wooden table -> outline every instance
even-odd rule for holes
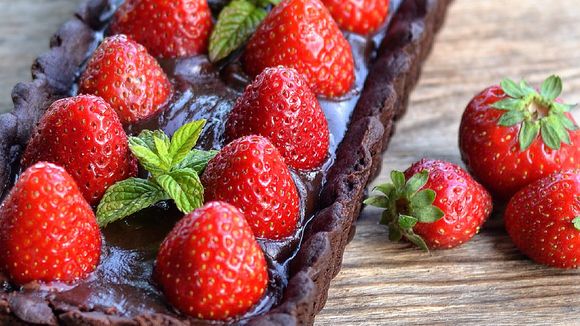
[[[342,270],[332,284],[327,304],[316,320],[318,325],[395,324],[580,324],[580,275],[575,271],[564,271],[546,268],[533,264],[518,253],[503,230],[500,209],[472,241],[457,249],[426,254],[403,244],[388,243],[386,229],[377,225],[379,211],[367,208],[360,217],[355,238],[346,250]],[[392,168],[403,169],[422,157],[438,158],[460,163],[457,141],[457,130],[462,111],[473,94],[506,76],[518,79],[523,76],[536,85],[551,73],[561,74],[565,82],[564,94],[568,102],[580,102],[580,7],[577,0],[556,0],[547,2],[538,0],[457,0],[450,10],[447,22],[424,69],[420,82],[411,99],[409,112],[399,124],[397,133],[384,157],[383,173],[373,184],[387,180],[388,173]],[[10,90],[14,83],[29,78],[29,66],[33,59],[46,48],[50,36],[75,8],[77,0],[0,0],[0,111],[11,107]]]

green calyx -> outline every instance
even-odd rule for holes
[[[433,205],[436,195],[434,191],[430,189],[422,189],[428,181],[429,173],[425,170],[414,175],[406,181],[403,172],[395,171],[391,171],[391,179],[392,183],[385,183],[374,188],[374,191],[380,191],[382,195],[369,197],[363,203],[384,209],[380,223],[389,227],[389,239],[392,241],[399,241],[404,237],[422,249],[428,252],[428,247],[423,239],[412,230],[417,223],[432,223],[438,220],[444,216],[443,210]]]
[[[546,79],[542,84],[539,92],[522,80],[519,84],[509,79],[503,80],[500,85],[508,97],[493,104],[493,108],[506,111],[499,120],[498,124],[502,126],[508,126],[521,125],[518,137],[521,151],[525,151],[540,134],[545,144],[552,149],[557,150],[561,148],[562,143],[571,144],[570,132],[578,130],[578,126],[565,115],[575,106],[556,102],[557,97],[561,94],[563,88],[561,78],[553,75]]]
[[[216,155],[218,151],[205,151],[193,149],[197,142],[205,124],[206,120],[198,120],[184,125],[176,131],[171,139],[161,130],[144,130],[136,137],[129,137],[129,148],[142,166],[151,174],[148,179],[130,178],[116,183],[107,189],[97,208],[96,216],[98,224],[103,227],[110,223],[124,218],[163,200],[173,200],[180,211],[188,213],[203,205],[203,187],[199,178],[209,161]]]

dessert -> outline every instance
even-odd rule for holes
[[[403,238],[410,241],[424,250],[433,249],[447,249],[456,247],[468,241],[479,232],[481,226],[492,212],[492,198],[485,188],[478,183],[462,168],[452,163],[436,160],[422,159],[409,167],[405,172],[395,171],[391,173],[392,183],[383,184],[376,187],[383,195],[371,197],[364,202],[385,209],[380,223],[389,226],[389,239],[393,241],[399,241]]]
[[[293,237],[282,243],[262,242],[269,260],[271,282],[259,306],[244,317],[244,322],[251,324],[267,322],[281,324],[311,323],[316,312],[323,306],[330,279],[338,272],[341,258],[368,179],[377,170],[380,154],[391,133],[392,121],[404,111],[407,95],[417,79],[420,66],[432,43],[434,33],[441,24],[448,1],[406,1],[399,9],[396,2],[392,7],[395,17],[388,32],[376,35],[377,42],[387,35],[376,52],[372,50],[373,39],[349,35],[358,64],[354,91],[350,96],[340,100],[320,99],[328,118],[331,135],[330,157],[321,172],[295,173],[295,178],[305,209],[311,213]],[[123,323],[178,323],[185,318],[176,313],[149,281],[158,245],[180,215],[171,207],[161,205],[149,209],[128,223],[113,223],[104,229],[106,245],[101,264],[88,280],[79,282],[72,288],[50,292],[40,286],[21,292],[8,288],[0,297],[0,319],[7,323],[18,321],[37,323],[55,321],[72,324]],[[0,166],[0,175],[4,185],[18,168],[15,157],[23,145],[27,143],[32,127],[46,108],[54,99],[70,95],[78,69],[99,42],[98,33],[106,24],[99,19],[109,17],[115,8],[102,1],[91,1],[79,12],[78,17],[65,25],[54,39],[52,52],[39,58],[33,70],[34,82],[18,85],[15,90],[15,112],[0,117],[0,145],[5,159]],[[158,121],[128,126],[129,131],[136,134],[143,128],[154,130],[158,126],[171,134],[185,122],[211,114],[206,131],[199,140],[202,146],[219,147],[226,114],[247,81],[238,79],[239,66],[234,63],[218,70],[202,56],[162,63],[174,82],[176,97]],[[367,78],[368,65],[372,63],[373,68]],[[211,7],[220,7],[219,3],[211,3]],[[299,241],[299,252],[294,250]]]
[[[562,91],[562,80],[556,76],[552,76],[545,80],[539,91],[531,87],[524,81],[517,83],[508,79],[502,81],[500,86],[489,87],[474,97],[465,110],[460,127],[459,144],[463,160],[475,177],[495,195],[503,200],[507,200],[520,189],[532,182],[559,170],[565,169],[580,168],[580,133],[577,125],[569,111],[572,106],[564,103],[558,99]]]

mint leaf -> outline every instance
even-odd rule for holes
[[[199,138],[206,123],[206,120],[198,120],[186,124],[181,127],[176,131],[172,137],[168,152],[171,159],[171,165],[173,166],[181,162],[185,158],[195,145]]]
[[[170,167],[171,165],[171,161],[170,156],[168,151],[169,149],[169,143],[163,139],[162,138],[154,137],[154,142],[157,153],[157,155],[161,160],[163,164],[164,167]]]
[[[98,224],[103,227],[110,223],[128,216],[152,205],[162,200],[168,199],[168,195],[156,184],[146,180],[135,178],[130,178],[119,182],[108,188],[98,206],[96,216]]]
[[[156,181],[175,202],[178,209],[184,213],[188,213],[203,205],[203,187],[197,173],[192,169],[185,168],[187,169],[176,170],[166,174],[156,177]]]
[[[220,13],[215,26],[210,37],[209,44],[209,57],[211,62],[216,62],[226,57],[231,53],[242,45],[253,34],[257,27],[266,16],[267,12],[262,8],[260,8],[251,2],[246,0],[234,0],[225,7]]]
[[[504,79],[500,84],[501,87],[504,92],[511,97],[516,98],[520,98],[525,96],[525,92],[520,88],[520,86],[510,79]]]
[[[553,75],[549,77],[542,83],[540,91],[541,95],[544,99],[548,101],[552,101],[558,97],[561,93],[563,88],[561,77]]]
[[[163,131],[159,130],[152,131],[150,130],[144,130],[136,137],[141,141],[140,143],[141,145],[146,147],[157,154],[158,154],[155,144],[154,138],[158,138],[164,142],[168,144],[170,143],[169,138]]]
[[[201,175],[210,160],[217,155],[218,151],[213,150],[207,151],[192,149],[180,163],[173,167],[175,170],[188,168],[192,169],[198,173],[198,175]]]
[[[140,164],[152,174],[157,175],[163,174],[169,170],[169,166],[157,155],[157,153],[150,149],[149,144],[141,139],[137,137],[129,137],[128,141],[130,149],[134,156],[138,159]]]
[[[525,151],[533,142],[537,137],[540,132],[540,126],[538,122],[525,121],[522,125],[519,133],[519,137],[520,151]]]

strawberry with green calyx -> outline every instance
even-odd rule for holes
[[[492,208],[492,203],[490,194],[466,172],[457,165],[445,161],[423,159],[413,165],[403,173],[395,170],[391,174],[392,184],[384,184],[374,188],[385,195],[372,197],[365,200],[365,204],[385,208],[381,222],[389,227],[389,236],[391,240],[397,241],[404,237],[423,249],[445,249],[455,247],[471,239],[478,231],[491,212]]]
[[[364,204],[378,207],[385,208],[380,223],[389,227],[389,239],[392,241],[399,241],[404,237],[425,251],[429,249],[424,239],[415,233],[412,228],[419,223],[432,223],[443,217],[444,213],[437,207],[433,205],[436,195],[434,191],[430,189],[426,189],[419,191],[427,182],[429,175],[427,171],[424,171],[415,175],[406,182],[404,172],[393,170],[391,174],[392,183],[388,183],[377,186],[374,190],[382,192],[384,196],[374,196],[365,200]]]
[[[493,193],[504,199],[509,197],[528,184],[560,169],[580,168],[580,132],[570,112],[572,105],[564,104],[557,99],[562,91],[562,80],[556,76],[552,76],[545,80],[538,92],[524,81],[517,83],[508,79],[501,82],[500,86],[492,86],[474,97],[465,110],[460,127],[459,144],[463,160],[474,175],[478,179]]]
[[[198,175],[203,172],[208,161],[216,155],[217,151],[204,151],[192,149],[197,142],[205,124],[205,120],[199,120],[184,125],[176,131],[171,140],[166,134],[159,130],[155,131],[145,130],[136,137],[129,137],[129,146],[131,151],[151,176],[147,179],[132,178],[121,181],[108,188],[97,209],[97,220],[99,225],[103,226],[131,215],[160,201],[172,199],[175,203],[178,209],[184,213],[189,213],[203,204],[203,198],[204,190]]]

